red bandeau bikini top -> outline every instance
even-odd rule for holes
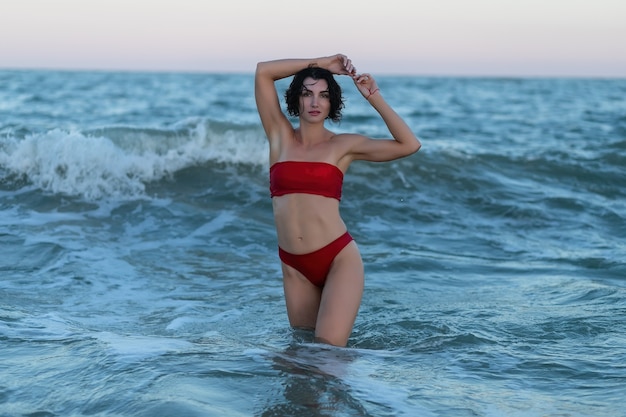
[[[270,193],[272,197],[295,193],[301,193],[318,195],[337,199],[341,199],[343,179],[343,172],[336,166],[325,162],[281,161],[273,164],[270,168]]]

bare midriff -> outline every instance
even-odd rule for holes
[[[311,194],[291,194],[272,198],[274,216],[277,233],[278,244],[283,250],[295,254],[310,253],[326,245],[345,233],[346,227],[339,213],[339,201],[335,199]]]

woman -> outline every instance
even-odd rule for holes
[[[258,63],[255,75],[255,98],[260,118],[269,142],[270,174],[270,185],[280,258],[282,262],[283,282],[288,317],[291,327],[314,329],[316,341],[339,346],[346,346],[355,321],[362,297],[364,284],[364,270],[358,247],[347,231],[339,213],[339,204],[343,175],[353,160],[388,161],[407,156],[418,151],[421,144],[409,127],[384,99],[373,77],[369,74],[358,74],[351,62],[344,54],[314,59],[286,59]],[[357,89],[381,116],[393,139],[374,139],[358,134],[336,134],[325,127],[325,120],[339,121],[344,104],[340,88],[333,75],[346,75],[352,78]],[[285,95],[288,113],[299,118],[299,126],[294,127],[282,112],[275,85],[276,81],[291,76],[295,76]]]

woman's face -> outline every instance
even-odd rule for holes
[[[323,79],[318,80],[308,77],[304,79],[300,100],[300,117],[310,121],[325,120],[329,114],[331,104],[327,81]]]

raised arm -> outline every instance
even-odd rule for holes
[[[362,137],[354,141],[354,145],[351,150],[353,159],[357,159],[373,161],[388,161],[407,156],[416,152],[420,149],[421,145],[420,141],[406,123],[385,100],[374,78],[369,74],[362,74],[357,76],[353,77],[356,86],[363,96],[380,115],[387,127],[393,139],[373,139]]]

